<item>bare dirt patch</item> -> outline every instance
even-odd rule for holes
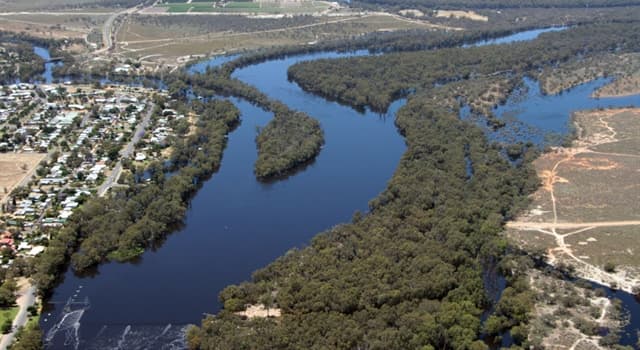
[[[541,188],[533,195],[533,202],[529,211],[515,222],[508,223],[508,235],[516,242],[527,249],[546,249],[550,264],[569,264],[575,267],[578,276],[607,285],[630,291],[640,283],[640,258],[635,253],[640,246],[636,237],[640,226],[640,206],[637,201],[640,196],[640,183],[637,179],[640,169],[640,109],[612,109],[608,110],[579,112],[573,115],[578,132],[578,138],[570,148],[556,148],[542,156],[534,163],[542,184]],[[621,265],[616,271],[606,270],[603,265],[608,262]],[[541,239],[540,235],[547,235],[547,239]]]
[[[447,18],[466,19],[477,21],[488,22],[488,17],[477,13],[473,11],[448,10],[437,10],[435,13],[435,17]]]
[[[254,318],[281,317],[281,310],[278,308],[267,308],[262,304],[258,304],[256,305],[248,305],[245,311],[240,311],[235,314],[249,318],[249,319]]]
[[[15,187],[19,186],[22,182],[33,174],[38,164],[45,158],[46,154],[38,153],[2,153],[0,156],[0,203],[4,202],[7,196]]]

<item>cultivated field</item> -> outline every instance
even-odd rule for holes
[[[62,11],[85,10],[89,9],[93,11],[110,11],[115,8],[130,7],[140,4],[144,0],[28,0],[0,0],[0,12],[7,12],[30,11]]]
[[[26,178],[30,177],[35,170],[37,166],[44,158],[47,154],[39,153],[25,153],[21,154],[9,153],[0,153],[0,203],[3,203],[8,194],[16,187],[20,185]]]
[[[231,1],[221,6],[216,2],[188,2],[174,2],[158,5],[159,8],[166,9],[167,12],[176,13],[196,12],[241,13],[268,14],[308,14],[320,12],[328,10],[330,6],[328,2],[320,1],[282,2],[263,2],[241,1],[237,2]]]
[[[533,203],[528,213],[517,221],[509,223],[508,234],[524,247],[530,249],[545,249],[552,264],[572,264],[581,277],[629,290],[640,285],[640,254],[636,254],[640,246],[637,236],[640,232],[640,183],[637,178],[640,171],[640,109],[615,109],[609,110],[580,112],[573,115],[579,136],[570,148],[557,148],[541,157],[534,163],[542,182],[542,187],[533,197]]]

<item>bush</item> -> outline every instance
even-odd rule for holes
[[[611,262],[606,262],[604,266],[604,270],[609,273],[614,273],[616,269],[616,268],[615,264]]]
[[[1,327],[2,333],[4,334],[9,334],[12,328],[12,321],[10,320],[5,320]]]

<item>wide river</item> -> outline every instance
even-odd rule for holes
[[[257,156],[255,144],[256,128],[266,125],[272,115],[242,100],[232,100],[242,112],[242,123],[230,136],[219,172],[204,184],[192,201],[182,229],[171,235],[158,249],[148,251],[134,263],[108,263],[100,266],[96,274],[88,277],[77,276],[69,269],[40,319],[50,349],[184,349],[184,330],[187,324],[198,324],[205,313],[214,313],[220,309],[217,295],[225,286],[250,279],[251,273],[294,247],[302,247],[316,234],[348,220],[356,210],[367,212],[367,202],[384,189],[405,149],[405,145],[394,124],[394,116],[405,100],[395,101],[386,116],[370,112],[360,113],[350,108],[304,92],[295,84],[287,81],[287,68],[297,62],[322,58],[366,54],[366,52],[309,54],[269,61],[238,70],[233,75],[294,109],[303,111],[320,121],[324,130],[326,143],[316,161],[289,178],[271,183],[260,183],[253,175],[253,165]],[[535,30],[500,39],[499,43],[533,39],[544,30]],[[215,59],[192,67],[192,71],[202,71],[209,65],[221,64],[225,59]],[[566,124],[568,116],[561,116]]]

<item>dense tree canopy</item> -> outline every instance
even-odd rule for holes
[[[536,40],[505,45],[497,45],[469,48],[453,48],[429,51],[395,53],[379,56],[374,56],[317,60],[299,63],[290,68],[289,77],[297,82],[304,89],[360,108],[367,106],[383,112],[393,100],[415,89],[428,89],[437,84],[483,76],[522,74],[547,66],[562,62],[580,55],[585,56],[608,51],[625,52],[640,50],[640,22],[633,23],[612,23],[580,26],[563,31],[543,34]]]
[[[335,348],[406,349],[428,346],[435,348],[465,348],[484,347],[477,340],[481,331],[480,315],[487,304],[482,278],[483,262],[502,254],[502,245],[497,235],[503,222],[526,204],[526,195],[536,187],[535,175],[528,166],[512,167],[500,155],[500,151],[488,145],[482,132],[471,124],[459,120],[453,106],[441,106],[422,96],[411,99],[399,112],[397,123],[408,144],[408,149],[386,190],[370,203],[372,213],[317,236],[308,248],[292,251],[264,269],[255,273],[251,282],[229,287],[219,294],[225,309],[218,316],[205,319],[201,327],[189,333],[192,348],[209,349],[257,349]],[[243,320],[233,312],[255,303],[267,303],[282,310],[283,316],[279,320],[263,319]],[[465,167],[467,157],[473,161],[476,175],[469,179]]]
[[[64,267],[67,257],[71,257],[72,266],[79,271],[83,271],[108,258],[119,260],[126,260],[142,253],[144,248],[160,241],[182,221],[190,197],[199,187],[219,166],[226,143],[226,136],[239,121],[239,111],[231,102],[225,101],[213,100],[204,104],[194,101],[193,108],[198,115],[196,132],[188,137],[175,139],[171,158],[172,168],[178,172],[165,179],[165,171],[171,170],[153,162],[148,169],[151,181],[138,183],[129,188],[118,190],[109,198],[93,198],[83,205],[69,220],[68,224],[53,237],[47,250],[37,258],[34,278],[41,292],[46,292],[54,285],[59,271]]]
[[[255,173],[260,178],[267,178],[282,174],[286,171],[312,159],[320,152],[320,148],[323,142],[323,133],[319,122],[302,113],[297,112],[297,116],[289,116],[287,111],[276,115],[259,134],[256,139],[258,150],[258,158],[255,164]]]

